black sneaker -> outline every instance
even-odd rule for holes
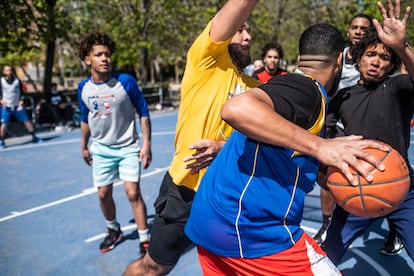
[[[401,240],[395,232],[390,232],[386,238],[386,239],[383,245],[380,250],[380,251],[382,254],[390,256],[397,255],[401,252],[404,247],[404,245]]]
[[[140,242],[140,252],[141,256],[140,258],[144,257],[144,256],[148,251],[149,245],[149,241],[147,240],[148,241]]]
[[[316,242],[317,243],[320,245],[324,242],[327,236],[327,228],[326,226],[322,226],[319,230],[314,236],[313,238]]]
[[[118,229],[120,230],[115,230],[108,228],[108,234],[100,245],[100,252],[104,253],[109,251],[113,249],[117,244],[123,240],[123,234],[120,228],[118,223]]]

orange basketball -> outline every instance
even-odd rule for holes
[[[338,169],[334,167],[328,167],[328,180],[327,184],[336,203],[348,212],[354,215],[374,218],[386,215],[396,209],[403,201],[410,187],[410,180],[409,171],[406,163],[402,156],[393,148],[388,152],[375,149],[365,149],[364,151],[368,152],[373,155],[385,165],[385,170],[381,172],[370,164],[360,159],[359,163],[365,165],[371,172],[373,176],[373,181],[369,182],[350,167],[354,176],[358,181],[358,186],[352,186]]]

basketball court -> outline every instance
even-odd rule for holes
[[[139,249],[139,242],[131,210],[121,183],[115,183],[114,196],[117,206],[117,215],[126,239],[113,250],[107,253],[99,253],[99,245],[106,233],[104,220],[99,207],[96,190],[92,188],[91,169],[84,162],[80,153],[80,129],[69,132],[44,132],[39,134],[45,141],[41,144],[31,144],[29,136],[7,139],[8,148],[0,150],[0,275],[121,275],[127,264],[137,258]],[[340,267],[344,275],[414,275],[414,265],[404,250],[397,256],[385,256],[378,253],[389,226],[383,220],[379,220],[360,238],[356,240],[346,255]],[[152,141],[153,161],[149,169],[142,171],[141,188],[148,209],[149,223],[151,227],[154,214],[153,203],[157,195],[161,180],[169,165],[173,154],[173,145],[177,112],[173,110],[151,113],[153,137]],[[303,228],[312,236],[320,226],[321,215],[318,186],[307,196],[303,224]],[[170,275],[201,275],[195,248],[193,246],[183,255]],[[414,151],[410,149],[410,158],[414,165]]]

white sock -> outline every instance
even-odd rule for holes
[[[118,224],[116,219],[115,219],[111,221],[105,220],[107,227],[114,230],[118,231],[119,229],[119,224]]]
[[[144,230],[142,230],[138,229],[138,231],[140,242],[144,242],[149,240],[149,230],[148,228]]]

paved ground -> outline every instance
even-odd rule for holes
[[[84,164],[80,154],[80,131],[77,129],[71,132],[41,132],[40,136],[46,140],[41,144],[32,144],[28,136],[16,137],[7,140],[9,147],[0,153],[0,275],[120,275],[128,263],[136,258],[138,251],[138,239],[130,208],[122,185],[117,182],[114,192],[117,208],[118,219],[126,236],[126,240],[117,246],[113,251],[103,254],[99,252],[98,247],[105,234],[105,225],[98,203],[96,192],[93,188],[90,168]],[[414,275],[414,265],[404,250],[399,256],[387,257],[378,253],[388,226],[381,220],[370,228],[365,235],[356,241],[345,257],[340,267],[344,275]],[[153,135],[153,153],[154,159],[151,167],[142,173],[142,191],[147,204],[150,225],[154,214],[153,202],[157,194],[161,180],[171,161],[176,117],[176,111],[152,113]],[[308,233],[314,234],[319,227],[321,216],[319,200],[319,190],[317,187],[307,198],[303,226]],[[195,249],[191,247],[182,257],[170,275],[201,275]],[[410,157],[414,159],[414,152],[410,151]]]

